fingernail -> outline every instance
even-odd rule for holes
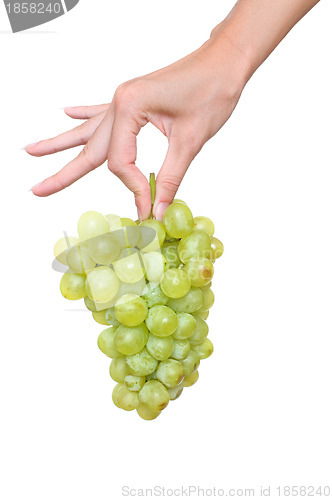
[[[33,191],[34,189],[39,187],[42,183],[40,183],[42,182],[38,183],[32,187],[29,191]]]
[[[163,215],[165,211],[169,204],[164,202],[162,202],[155,205],[154,210],[156,219],[160,221],[161,223],[163,220]]]
[[[28,147],[32,147],[36,145],[38,143],[36,142],[29,144],[22,148],[22,150],[26,150]]]

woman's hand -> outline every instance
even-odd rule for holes
[[[171,203],[180,184],[191,162],[203,146],[223,125],[228,119],[237,103],[244,85],[247,65],[245,55],[226,38],[216,48],[213,37],[195,52],[168,67],[142,77],[124,83],[117,89],[111,103],[97,106],[68,108],[64,111],[72,118],[87,120],[83,124],[54,138],[41,141],[26,148],[29,154],[35,156],[43,156],[81,145],[85,146],[78,156],[57,173],[32,188],[34,194],[38,196],[47,196],[64,189],[83,176],[101,165],[107,160],[109,169],[134,193],[139,218],[144,219],[149,216],[151,207],[149,182],[136,165],[136,138],[141,128],[149,122],[156,126],[168,139],[168,150],[163,164],[157,177],[154,216],[160,219],[166,207]]]

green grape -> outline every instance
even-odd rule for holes
[[[146,347],[149,352],[155,359],[160,360],[165,360],[170,357],[173,351],[174,343],[172,336],[162,337],[157,337],[150,333]]]
[[[106,216],[105,214],[105,219],[106,219],[108,223],[110,228],[116,223],[118,222],[116,221],[120,221],[120,216],[113,214],[107,214]],[[121,223],[119,222],[119,227],[121,227]]]
[[[197,369],[196,371],[184,377],[183,384],[184,387],[189,387],[195,384],[197,381],[199,377],[199,373]]]
[[[183,388],[184,386],[182,381],[180,385],[170,388],[168,388],[169,396],[170,396],[170,400],[175,400],[180,397],[183,391]]]
[[[102,325],[108,325],[110,324],[106,321],[105,314],[106,310],[102,310],[100,311],[93,311],[92,314],[94,320],[98,323]]]
[[[138,242],[140,235],[140,231],[135,222],[131,219],[125,218],[121,218],[114,216],[108,215],[110,216],[106,216],[110,222],[110,231],[112,236],[118,243],[121,249],[123,249],[136,246]],[[110,218],[113,217],[113,219]]]
[[[181,362],[177,360],[172,359],[168,359],[160,362],[157,369],[157,377],[159,381],[167,387],[170,388],[174,387],[180,384],[184,378],[185,372],[184,368]]]
[[[115,335],[117,328],[112,326],[101,332],[99,336],[97,341],[99,349],[107,356],[111,358],[116,358],[122,356],[122,355],[116,348],[114,340],[115,340]]]
[[[173,298],[179,298],[185,296],[189,291],[191,287],[191,281],[187,273],[181,269],[173,268],[169,269],[165,272],[160,285],[162,290],[168,297]]]
[[[112,394],[112,399],[114,404],[119,408],[121,408],[120,407],[117,401],[117,394],[119,390],[122,386],[121,382],[120,384],[119,382],[114,388]]]
[[[99,264],[108,265],[119,257],[120,253],[120,247],[118,242],[109,234],[105,234],[96,237],[90,240],[88,246],[89,253],[92,259]]]
[[[143,254],[142,259],[143,257],[143,262],[147,279],[151,282],[158,283],[160,282],[163,276],[164,272],[168,267],[167,261],[163,255],[160,252],[154,251]]]
[[[106,266],[100,266],[90,271],[87,277],[86,282],[86,287],[87,293],[90,299],[100,303],[106,303],[112,300],[116,295],[118,291],[119,285],[119,281],[113,270]]]
[[[133,283],[125,283],[121,281],[119,283],[119,287],[117,295],[114,300],[114,304],[111,306],[115,305],[116,301],[121,297],[124,295],[129,294],[133,294],[141,296],[146,286],[146,281],[144,277],[142,279],[137,282]]]
[[[155,370],[157,368],[158,362],[154,357],[150,355],[150,354],[145,347],[142,351],[136,354],[127,356],[126,359],[131,372],[133,375],[142,376],[146,376],[152,374]]]
[[[69,270],[63,274],[60,284],[60,289],[61,293],[66,299],[71,300],[76,300],[84,298],[86,295],[86,281],[85,277],[81,274],[74,273]]]
[[[148,335],[148,331],[146,325],[143,323],[139,324],[141,325],[128,327],[128,326],[121,325],[117,328],[114,340],[114,343],[117,350],[123,354],[127,355],[131,355],[139,353],[147,343]]]
[[[124,378],[124,383],[128,390],[137,392],[141,390],[145,383],[145,377],[143,376],[137,376],[129,374]]]
[[[138,407],[136,409],[137,412],[140,417],[145,420],[152,420],[158,417],[161,413],[161,411],[151,411],[147,405],[140,403]]]
[[[187,376],[191,374],[197,370],[199,366],[200,362],[200,359],[197,353],[192,349],[191,349],[187,357],[183,360],[181,362],[183,366],[185,376]]]
[[[136,283],[140,281],[144,276],[144,272],[139,256],[138,252],[133,249],[125,249],[121,251],[118,260],[113,263],[113,266],[118,279],[125,283]]]
[[[206,320],[207,319],[209,315],[209,311],[207,310],[208,311],[204,311],[200,309],[199,310],[195,312],[195,316],[196,315],[203,319],[204,320]]]
[[[151,380],[157,380],[156,370],[155,372],[154,370],[154,372],[146,376],[146,381]]]
[[[87,309],[92,312],[96,312],[98,309],[96,303],[87,296],[83,298]]]
[[[61,263],[65,265],[67,265],[67,256],[70,249],[76,245],[79,241],[79,239],[75,237],[70,237],[67,236],[63,237],[57,241],[54,247],[54,255],[57,260]]]
[[[147,381],[139,393],[139,399],[141,403],[146,405],[151,411],[160,411],[164,409],[168,405],[169,401],[169,394],[167,389],[163,384],[156,380]]]
[[[183,263],[188,263],[191,259],[195,259],[208,256],[211,251],[211,240],[209,236],[205,231],[199,230],[194,230],[191,234],[184,238],[179,242],[178,249],[178,253],[180,258]]]
[[[153,283],[148,283],[145,288],[143,292],[142,296],[146,302],[148,307],[150,308],[156,305],[166,305],[169,299],[164,293],[161,289],[160,286]]]
[[[119,407],[120,408],[127,411],[131,411],[135,409],[139,406],[139,397],[137,392],[131,391],[124,385],[123,385],[117,390],[116,395],[116,400]]]
[[[187,205],[186,202],[180,199],[174,199],[172,203],[178,203],[182,204]]]
[[[193,346],[193,350],[197,353],[200,359],[205,359],[209,357],[213,352],[213,345],[211,341],[207,338],[205,338],[202,343],[197,345]]]
[[[105,233],[109,233],[109,225],[107,221],[103,215],[94,211],[90,211],[83,214],[79,219],[77,227],[79,236],[81,241],[88,240],[95,237]]]
[[[185,264],[184,268],[188,274],[191,280],[191,285],[194,287],[200,287],[208,283],[212,280],[214,272],[213,265],[209,259],[205,258],[197,258],[189,261]]]
[[[134,294],[128,294],[121,296],[117,301],[115,305],[115,313],[117,320],[124,325],[131,327],[132,326],[136,326],[142,323],[146,318],[148,314],[148,308],[146,303],[144,299]]]
[[[188,313],[179,313],[177,314],[178,320],[178,326],[176,330],[173,334],[173,338],[176,340],[183,340],[189,338],[194,332],[196,328],[196,321],[194,317],[190,314]]]
[[[194,217],[194,229],[197,229],[202,230],[209,234],[210,237],[212,237],[214,233],[215,229],[214,224],[210,218],[202,216],[197,216],[199,217]]]
[[[142,228],[148,227],[146,228],[151,228],[155,233],[157,236],[159,242],[159,246],[161,246],[165,240],[166,232],[164,225],[162,223],[155,219],[147,219],[140,223],[139,226],[141,228],[141,232],[140,239],[138,242],[138,247],[144,249],[146,237],[149,239],[152,232],[148,231],[147,230],[147,234],[145,234],[145,230]],[[153,238],[154,240],[154,235]]]
[[[115,308],[113,307],[109,307],[105,312],[105,316],[106,322],[110,325],[115,326],[119,326],[120,324],[120,323],[117,319],[115,313]]]
[[[67,258],[67,263],[69,267],[73,272],[81,274],[86,274],[90,270],[94,268],[96,264],[91,258],[87,249],[83,246],[75,246],[68,251]]]
[[[185,296],[178,299],[170,299],[168,302],[168,307],[172,308],[176,313],[192,313],[199,309],[203,303],[203,291],[199,288],[191,288]]]
[[[211,240],[211,250],[209,256],[210,260],[214,261],[222,256],[224,251],[224,247],[222,242],[217,238],[216,237],[212,237]]]
[[[125,356],[123,356],[112,359],[109,370],[111,378],[115,381],[122,384],[126,382],[125,381],[126,377],[130,375],[130,371],[128,365],[127,365]]]
[[[184,339],[186,340],[174,340],[174,347],[171,356],[172,359],[181,360],[185,358],[186,358],[189,353],[191,346],[189,340]]]
[[[203,340],[207,337],[209,329],[208,325],[207,324],[201,317],[194,315],[196,322],[196,328],[194,332],[190,338],[189,339],[191,345],[197,345],[203,342]]]
[[[185,204],[179,203],[173,203],[167,207],[164,213],[163,221],[168,235],[174,238],[183,238],[190,234],[194,227],[194,222],[192,214],[189,208]]]
[[[146,324],[151,333],[159,337],[164,337],[172,334],[176,330],[178,322],[177,316],[173,310],[166,306],[162,305],[158,305],[152,307],[149,311],[148,316],[146,320]]]
[[[202,289],[203,293],[203,302],[202,306],[198,312],[207,311],[213,306],[215,298],[214,295],[213,291],[210,289],[212,288]]]
[[[161,253],[163,254],[167,261],[170,268],[178,267],[182,264],[178,255],[178,244],[175,242],[171,242],[169,243],[164,243],[164,244],[161,248]]]

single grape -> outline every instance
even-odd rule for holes
[[[115,313],[116,317],[121,324],[128,326],[136,326],[142,323],[146,318],[148,314],[148,308],[145,300],[137,295],[133,294],[127,294],[120,297],[117,301],[115,305]]]
[[[194,332],[196,328],[196,321],[194,317],[190,314],[188,313],[179,313],[177,314],[178,320],[178,325],[176,330],[172,335],[175,340],[183,340],[189,338]]]
[[[214,272],[213,265],[209,259],[205,258],[197,258],[189,261],[185,264],[184,268],[188,274],[191,280],[191,285],[194,287],[200,287],[208,283],[212,280]]]
[[[94,268],[96,264],[92,259],[89,254],[88,250],[83,246],[75,246],[70,249],[67,255],[67,263],[69,267],[73,272],[81,274],[86,274],[90,270]]]
[[[145,420],[152,420],[158,417],[161,413],[161,411],[151,411],[147,405],[140,403],[138,407],[136,409],[137,412],[140,417]]]
[[[187,376],[191,374],[197,370],[199,366],[200,362],[200,359],[197,353],[192,349],[191,349],[187,357],[183,360],[181,362],[183,366],[185,376]]]
[[[183,388],[184,386],[182,381],[180,384],[174,387],[170,388],[168,388],[168,390],[170,398],[171,401],[178,399],[181,395],[183,391]]]
[[[111,358],[116,358],[122,356],[122,355],[116,348],[114,340],[115,340],[115,335],[117,328],[112,326],[101,332],[99,336],[97,341],[99,349],[107,356]]]
[[[164,213],[163,221],[168,235],[174,238],[183,238],[190,234],[194,227],[194,222],[192,214],[189,208],[185,204],[179,203],[173,203],[167,207]]]
[[[173,298],[180,298],[186,295],[189,291],[191,287],[191,281],[187,273],[182,269],[173,268],[169,269],[165,272],[160,285],[162,290],[168,297]]]
[[[138,395],[140,402],[144,404],[152,411],[160,411],[164,409],[168,405],[169,401],[169,394],[167,389],[163,384],[156,380],[151,380],[145,383]]]
[[[76,245],[79,241],[79,239],[75,237],[70,237],[67,236],[63,237],[57,241],[54,247],[54,255],[57,260],[61,263],[65,265],[67,265],[67,256],[70,249]]]
[[[69,270],[63,274],[60,284],[60,289],[61,293],[66,299],[71,300],[76,300],[84,298],[86,295],[86,281],[85,277],[81,274],[74,273]]]
[[[138,242],[138,247],[142,249],[147,245],[141,246],[145,243],[146,235],[148,240],[151,236],[150,235],[150,231],[147,231],[147,235],[145,234],[145,230],[142,228],[150,228],[154,231],[157,236],[159,242],[159,246],[161,247],[165,239],[166,233],[165,227],[162,223],[155,219],[147,219],[140,223],[139,227],[141,228],[140,236],[140,240]]]
[[[172,359],[168,359],[160,362],[157,369],[157,377],[159,381],[167,387],[170,388],[174,387],[180,384],[184,378],[185,372],[184,368],[181,362],[177,360]]]
[[[165,360],[170,357],[173,351],[174,346],[174,342],[172,336],[162,337],[157,337],[150,333],[148,341],[146,347],[149,352],[155,359],[160,360]]]
[[[204,311],[200,309],[199,310],[195,312],[195,316],[196,315],[203,319],[204,320],[206,320],[207,319],[209,315],[209,311]]]
[[[195,384],[197,381],[199,377],[199,373],[197,369],[196,371],[184,377],[183,384],[184,387],[189,387]]]
[[[116,395],[116,399],[118,406],[122,409],[127,411],[131,411],[135,409],[139,406],[139,397],[137,392],[131,391],[124,385],[122,385],[117,391]]]
[[[87,277],[86,282],[86,287],[87,293],[90,299],[100,303],[106,303],[112,300],[116,295],[118,291],[119,285],[119,281],[113,270],[106,266],[100,266],[90,271]]]
[[[119,382],[114,388],[112,394],[112,399],[114,404],[119,408],[121,408],[120,407],[117,401],[117,394],[119,390],[122,386],[121,382],[120,384]]]
[[[209,234],[210,237],[212,237],[214,233],[215,229],[214,224],[210,218],[202,216],[199,216],[194,218],[194,229],[197,229],[202,230]]]
[[[90,211],[83,214],[79,219],[77,228],[80,239],[82,241],[88,240],[95,237],[109,232],[109,225],[107,221],[103,215],[94,211]]]
[[[145,288],[143,292],[142,296],[146,302],[148,307],[150,308],[154,306],[155,305],[166,305],[169,299],[164,293],[161,289],[160,286],[153,283],[148,283]]]
[[[184,339],[186,340],[174,340],[174,347],[172,353],[170,357],[173,359],[180,360],[186,358],[189,353],[191,346],[189,340]]]
[[[124,378],[124,383],[127,388],[131,391],[133,391],[137,392],[141,390],[145,383],[145,377],[143,376],[137,376],[129,374]]]
[[[172,334],[176,330],[178,322],[177,316],[173,310],[166,306],[162,305],[158,305],[152,307],[149,311],[148,316],[146,320],[146,324],[151,333],[159,337],[164,337]]]
[[[208,334],[209,328],[206,322],[199,316],[194,315],[196,322],[196,328],[193,334],[192,335],[189,339],[191,345],[197,345],[203,342],[205,338],[206,338]]]
[[[125,378],[129,375],[130,375],[130,371],[128,365],[127,365],[125,356],[123,356],[112,359],[109,370],[111,378],[115,381],[122,384],[125,382]]]
[[[121,325],[117,328],[114,340],[114,343],[117,350],[123,354],[127,355],[131,355],[139,353],[147,343],[148,335],[148,330],[145,324],[141,322],[141,324],[137,326],[133,326],[129,327],[124,325]]]
[[[211,341],[207,338],[205,338],[202,343],[197,345],[193,346],[193,350],[197,353],[200,359],[205,359],[209,357],[213,352],[213,345]]]
[[[150,282],[159,283],[162,279],[164,272],[168,267],[167,261],[163,255],[160,252],[155,251],[149,252],[142,255],[146,276]]]
[[[113,264],[114,269],[118,279],[125,283],[136,283],[140,281],[144,276],[144,271],[140,259],[138,252],[134,249],[131,248],[122,250],[118,259]]]
[[[115,313],[115,308],[113,307],[109,307],[105,312],[105,316],[106,322],[110,325],[115,326],[119,326],[120,324],[120,323],[117,319]]]
[[[208,256],[211,250],[211,240],[209,236],[205,231],[199,230],[195,230],[185,238],[180,241],[178,247],[178,253],[180,258],[183,263],[187,263],[191,260]]]
[[[119,257],[120,253],[120,245],[113,236],[109,234],[105,234],[96,237],[90,240],[88,246],[88,250],[90,255],[93,260],[99,264],[104,265],[108,265]]]
[[[93,311],[92,314],[94,320],[98,323],[102,325],[108,325],[110,324],[106,321],[105,314],[106,310],[102,310],[100,311]]]
[[[217,238],[216,237],[212,237],[211,240],[211,250],[209,256],[210,260],[214,261],[222,256],[224,251],[224,247],[222,242]]]
[[[203,303],[203,291],[199,288],[191,288],[185,296],[178,299],[170,299],[167,305],[171,308],[177,313],[192,313],[199,309]]]
[[[200,308],[199,312],[206,311],[207,311],[213,306],[215,298],[214,295],[213,290],[212,292],[211,288],[204,289],[204,286],[203,289],[203,303],[201,308]]]
[[[142,376],[146,376],[152,374],[155,370],[157,368],[158,362],[154,357],[150,355],[150,354],[145,347],[142,351],[136,354],[127,356],[126,359],[131,372],[133,375]]]
[[[178,255],[178,243],[176,242],[171,242],[169,243],[164,243],[164,244],[161,248],[161,252],[166,259],[168,263],[169,268],[179,267],[182,264]]]

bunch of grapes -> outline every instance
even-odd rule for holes
[[[223,254],[223,244],[214,235],[214,224],[208,217],[194,217],[185,202],[176,200],[166,209],[162,223],[152,218],[142,222],[91,211],[83,214],[78,221],[78,237],[65,237],[57,242],[54,250],[57,260],[68,267],[61,280],[60,289],[63,296],[70,300],[84,299],[85,305],[97,323],[107,326],[98,336],[98,345],[101,351],[112,360],[110,367],[110,375],[117,384],[112,395],[115,405],[127,411],[136,409],[139,416],[146,420],[155,419],[168,404],[180,396],[184,387],[191,387],[198,379],[198,369],[201,360],[208,358],[213,353],[213,346],[208,336],[208,327],[206,320],[214,300],[211,284],[214,271],[213,262]]]

